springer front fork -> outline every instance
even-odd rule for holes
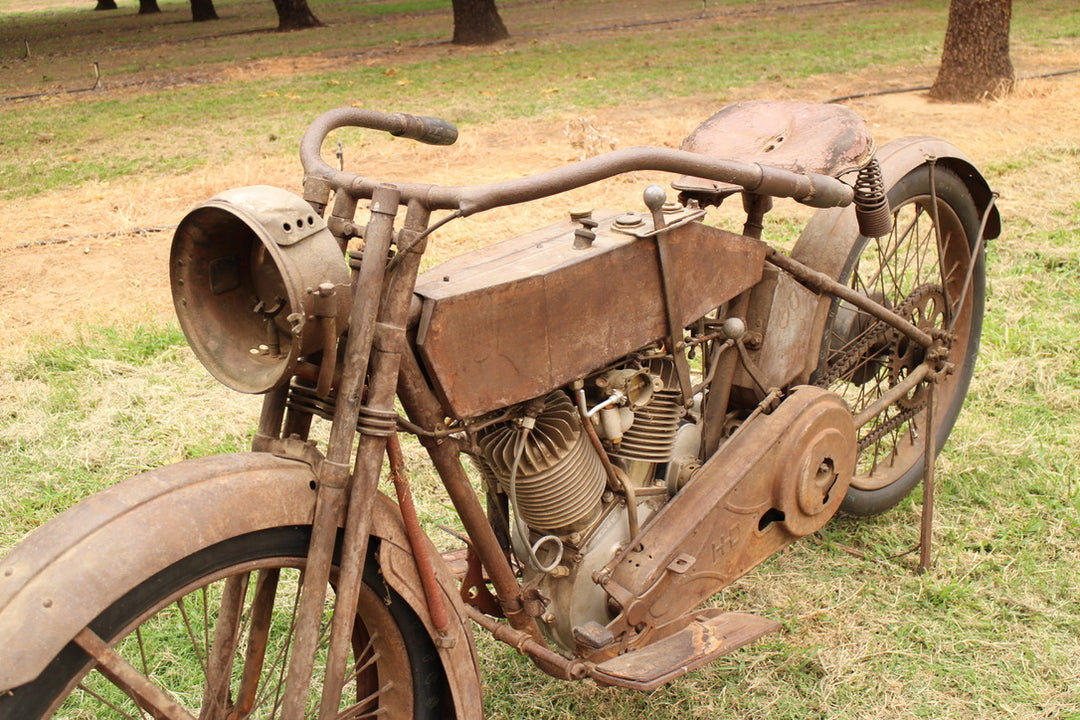
[[[335,579],[336,600],[331,625],[324,684],[318,717],[323,720],[337,717],[367,550],[372,510],[388,438],[397,431],[394,401],[409,305],[425,243],[423,235],[430,213],[418,203],[410,204],[398,242],[400,260],[389,274],[386,260],[392,247],[400,196],[395,188],[381,185],[372,195],[370,220],[364,233],[364,250],[352,275],[350,320],[336,393],[333,418],[325,456],[306,451],[318,478],[312,530],[281,713],[284,720],[301,720],[305,715],[339,525],[344,527],[339,566]],[[283,387],[266,397],[254,449],[295,444],[295,440],[281,439],[286,391]],[[363,429],[353,452],[358,423]]]

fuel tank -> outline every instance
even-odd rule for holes
[[[757,283],[762,274],[766,246],[760,241],[698,223],[672,214],[663,233],[655,234],[650,215],[606,210],[583,215],[461,255],[421,275],[415,288],[422,305],[416,337],[420,355],[437,392],[454,417],[468,418],[535,397],[588,374],[668,335],[663,287],[668,287],[680,329]],[[667,243],[668,262],[662,274],[657,242]]]

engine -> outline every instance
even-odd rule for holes
[[[512,423],[501,424],[482,435],[479,441],[483,458],[497,481],[501,492],[508,495],[528,527],[535,531],[565,535],[588,526],[598,513],[605,484],[605,471],[582,426],[573,403],[564,391],[558,390],[548,395],[537,407],[537,413],[529,429]]]
[[[671,326],[686,328],[761,281],[766,247],[760,241],[696,222],[701,211],[676,205],[660,208],[666,226],[662,268],[653,214],[602,210],[575,213],[567,220],[464,254],[424,273],[417,281],[413,320],[417,348],[427,377],[449,415],[474,427],[472,451],[496,507],[508,507],[509,544],[522,564],[526,582],[550,600],[542,620],[551,638],[567,651],[589,642],[588,633],[613,618],[607,593],[592,579],[700,465],[701,424],[692,407],[684,405],[672,357],[661,349]]]
[[[628,543],[632,527],[638,527],[670,498],[668,471],[696,461],[700,434],[694,416],[680,404],[672,359],[658,354],[653,357],[630,360],[589,377],[577,387],[556,390],[542,398],[517,406],[511,418],[482,429],[477,436],[475,458],[491,489],[505,497],[511,510],[511,546],[522,565],[526,585],[536,587],[550,602],[540,621],[551,638],[568,651],[581,642],[584,629],[606,625],[614,615],[604,592],[591,576]],[[598,438],[604,454],[598,451],[592,437]]]

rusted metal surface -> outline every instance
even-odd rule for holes
[[[874,154],[875,143],[863,119],[845,106],[788,101],[752,101],[728,106],[701,124],[682,144],[682,149],[712,157],[764,164],[799,173],[813,173],[835,177],[864,166]],[[741,190],[743,186],[698,177],[684,176],[672,184],[675,188],[692,194],[721,195]]]
[[[448,187],[406,182],[394,183],[405,200],[422,202],[429,210],[448,209],[465,216],[493,208],[522,203],[561,193],[621,174],[641,170],[681,173],[739,186],[762,195],[791,198],[813,207],[845,206],[853,201],[852,187],[829,176],[812,172],[800,173],[767,164],[718,158],[692,151],[650,147],[621,149],[529,177],[476,186]],[[325,113],[308,128],[301,142],[301,157],[305,172],[305,198],[316,207],[325,206],[330,189],[335,188],[355,198],[370,197],[379,182],[330,167],[319,155],[319,148],[329,129],[350,125],[380,129],[399,126],[399,121],[386,114],[359,108],[341,108]]]
[[[799,283],[789,274],[769,265],[763,274],[762,280],[751,290],[746,322],[748,355],[764,377],[766,389],[806,383],[816,366],[810,349],[815,343],[814,338],[806,329],[812,327],[819,308],[819,296]],[[755,399],[764,395],[744,365],[740,365],[733,380],[735,386]]]
[[[170,278],[177,317],[192,349],[210,372],[225,385],[242,392],[262,393],[287,381],[302,356],[330,347],[345,328],[349,313],[348,272],[338,246],[322,218],[294,194],[264,185],[223,192],[186,215],[177,229],[170,256]],[[322,296],[312,291],[325,285]]]
[[[585,677],[588,672],[588,665],[579,659],[569,660],[554,652],[544,644],[535,640],[530,635],[489,617],[470,606],[466,610],[475,623],[486,629],[498,640],[514,647],[528,655],[551,676],[567,680],[579,680]]]
[[[704,598],[722,588],[791,542],[822,527],[840,505],[854,469],[855,437],[850,414],[834,394],[811,387],[800,387],[773,412],[751,421],[692,477],[688,485],[649,522],[632,544],[614,558],[600,574],[599,582],[622,610],[610,628],[615,636],[636,634],[640,627],[659,627],[677,620]]]
[[[141,581],[202,548],[230,538],[269,528],[310,525],[313,517],[314,495],[311,485],[314,476],[309,464],[254,452],[197,459],[142,474],[93,496],[41,527],[0,562],[0,639],[4,644],[4,662],[0,663],[0,688],[12,688],[33,680],[59,651],[92,620],[96,609],[108,606]],[[435,568],[447,607],[453,609],[448,633],[456,642],[437,648],[451,677],[450,687],[459,717],[481,717],[479,679],[469,628],[451,576],[440,566]],[[381,539],[380,556],[386,578],[422,620],[429,619],[413,558],[396,507],[380,494],[373,509],[372,532]],[[27,626],[36,628],[33,643],[25,643]],[[199,518],[199,534],[192,532],[193,518]]]
[[[525,631],[534,638],[540,638],[540,631],[534,619],[525,612],[521,589],[509,562],[462,466],[458,447],[454,441],[420,437],[421,442],[426,448],[469,535],[473,549],[487,570],[502,612],[516,629]],[[419,365],[417,358],[411,353],[405,353],[402,359],[398,388],[398,394],[409,417],[422,426],[434,428],[442,424],[445,415]]]
[[[280,575],[280,568],[271,568],[258,571],[250,613],[250,623],[248,631],[248,641],[240,684],[233,702],[233,713],[231,717],[241,718],[250,713],[256,701],[261,676],[266,658],[267,644],[272,625],[273,603],[278,590]]]
[[[403,520],[412,550],[417,562],[417,569],[434,627],[440,634],[445,633],[448,623],[447,615],[433,570],[433,559],[425,542],[413,500],[412,490],[405,472],[404,456],[396,433],[388,439],[387,452],[391,478],[394,485]]]
[[[907,319],[864,294],[852,289],[813,269],[800,263],[792,258],[773,250],[768,255],[769,262],[787,271],[817,291],[830,294],[843,300],[897,329],[913,341],[924,347],[932,347],[936,341],[930,334]]]
[[[350,478],[349,462],[362,403],[362,391],[373,352],[382,284],[386,269],[384,261],[391,244],[399,197],[397,190],[384,186],[377,189],[372,198],[372,218],[368,225],[367,246],[369,253],[353,278],[349,330],[344,350],[344,364],[351,370],[342,375],[325,459],[318,466],[317,495],[310,547],[297,619],[297,642],[291,653],[282,710],[283,718],[301,717],[305,710],[324,604],[340,519],[344,513],[344,534],[335,607],[348,608],[346,612],[334,612],[327,664],[328,680],[320,708],[320,720],[337,713],[341,683],[348,646],[367,548],[371,506],[375,498],[386,438],[363,436],[356,454],[356,477]],[[359,487],[350,492],[345,491],[350,479]]]
[[[266,454],[238,455],[195,460],[152,471],[110,488],[77,505],[33,533],[0,563],[0,641],[5,649],[5,662],[0,663],[0,687],[9,688],[32,680],[55,653],[92,619],[95,608],[104,607],[130,590],[138,581],[198,550],[205,543],[226,539],[234,529],[253,531],[290,519],[302,524],[310,523],[314,494],[311,490],[312,470],[304,463],[276,458]],[[28,626],[37,628],[33,646],[19,641]],[[192,518],[200,518],[200,535],[191,532]],[[146,542],[130,543],[131,537],[144,537]]]
[[[928,158],[937,158],[938,163],[955,171],[964,181],[976,202],[980,212],[991,209],[985,229],[985,238],[992,239],[998,237],[1001,229],[999,212],[991,206],[992,194],[987,183],[967,156],[953,144],[937,138],[925,137],[907,137],[885,143],[875,155],[881,163],[886,187],[890,187],[912,170],[926,163]],[[859,235],[854,207],[824,209],[816,212],[802,232],[791,254],[795,259],[835,279],[842,277],[848,257],[848,247],[837,247],[838,242],[850,242]]]
[[[356,405],[354,412],[343,414],[341,401],[337,404],[327,453],[330,461],[335,448],[335,434],[341,429],[342,448],[351,448],[358,418],[363,429],[356,449],[342,542],[335,611],[331,629],[319,720],[334,720],[339,712],[340,688],[347,669],[345,664],[356,618],[354,611],[361,587],[370,530],[371,509],[376,497],[388,438],[394,435],[395,399],[400,361],[405,343],[405,324],[423,247],[404,255],[404,260],[393,269],[385,268],[386,288],[381,282],[374,288],[362,286],[366,267],[372,265],[383,268],[394,231],[399,194],[390,185],[379,189],[372,199],[372,218],[365,233],[365,253],[354,289],[355,306],[369,299],[372,304],[364,318],[373,327],[367,347],[370,357],[366,386],[361,397],[364,375],[358,372],[342,379],[342,393],[349,392]],[[412,203],[406,216],[403,233],[417,233],[426,225],[430,213],[421,206]],[[362,323],[355,315],[350,321],[350,338],[345,350],[347,364],[351,352],[361,353],[362,340],[354,348],[352,335]],[[441,636],[446,631],[444,624],[437,629]],[[438,610],[428,607],[432,618]]]
[[[191,714],[170,696],[124,660],[99,637],[88,628],[84,628],[75,637],[75,642],[97,662],[99,671],[135,700],[143,710],[149,712],[152,717],[162,720],[196,720]]]
[[[919,546],[920,550],[919,571],[924,574],[932,568],[932,544],[935,486],[936,482],[934,462],[937,450],[935,444],[933,433],[929,433],[924,449],[925,463],[926,470],[923,477],[923,487],[922,510],[920,521],[920,536]],[[933,403],[934,383],[931,383],[928,389],[929,397],[927,404],[927,425],[933,427]]]
[[[709,609],[697,613],[684,627],[649,644],[637,651],[619,655],[592,668],[589,675],[599,684],[618,686],[649,692],[664,684],[722,656],[730,653],[780,627],[779,623],[753,615]]]
[[[638,240],[614,229],[622,213],[595,212],[597,238],[587,250],[573,248],[574,222],[565,222],[461,256],[422,275],[416,292],[426,300],[416,341],[437,389],[454,417],[470,417],[540,395],[666,336],[668,327],[656,240]],[[679,328],[745,290],[759,280],[765,248],[760,242],[695,223],[668,231],[665,240],[668,256],[666,271]]]
[[[98,663],[99,671],[156,717],[192,718],[158,686],[122,661],[87,625],[104,608],[165,567],[219,542],[271,527],[312,527],[281,715],[294,720],[305,714],[327,587],[336,591],[319,718],[336,718],[350,650],[392,627],[365,627],[363,570],[369,559],[424,626],[443,665],[454,716],[462,720],[482,717],[479,675],[469,624],[473,621],[556,677],[649,691],[778,627],[773,620],[697,606],[791,542],[823,527],[856,486],[857,427],[893,406],[921,412],[926,383],[948,374],[957,350],[949,338],[970,335],[972,251],[951,241],[942,273],[961,282],[925,283],[911,298],[962,296],[957,327],[939,328],[914,307],[845,286],[844,273],[858,239],[850,185],[836,178],[871,163],[875,145],[861,118],[838,106],[766,102],[735,105],[708,119],[678,150],[633,147],[517,180],[467,187],[381,182],[330,168],[318,154],[329,130],[354,124],[433,144],[453,143],[457,130],[446,121],[348,108],[321,115],[303,138],[304,199],[264,187],[225,193],[187,216],[173,245],[173,288],[182,324],[197,354],[222,381],[249,392],[267,392],[252,453],[185,463],[141,476],[84,502],[27,540],[0,565],[0,691],[29,682],[72,639]],[[575,211],[570,219],[462,256],[417,276],[430,233],[459,217],[576,188],[620,173],[645,169],[676,172],[686,205],[668,202],[657,185],[644,190],[645,211]],[[255,698],[265,655],[276,575],[263,571],[228,578],[206,662],[207,686],[199,715],[244,714]],[[879,400],[853,411],[836,392],[804,385],[818,367],[830,311],[842,299],[883,329],[853,351],[861,359],[902,345],[916,349],[894,362]],[[396,432],[400,427],[417,434],[462,521],[469,550],[439,557],[419,526]],[[943,141],[920,139],[890,143],[881,156],[885,187],[931,156],[959,177],[992,238],[1000,225],[987,185],[968,160]],[[821,208],[790,257],[760,241],[774,196]],[[703,224],[705,206],[741,191],[746,218],[740,235]],[[356,683],[375,692],[411,670],[401,654]],[[230,690],[244,598],[252,596],[245,660],[235,693]],[[307,437],[316,415],[332,421],[325,455]],[[399,504],[377,491],[386,451]],[[936,440],[925,451],[929,524]],[[932,201],[933,226],[965,234],[954,212],[942,223]],[[345,246],[361,238],[350,280],[342,258]],[[367,228],[356,225],[357,208],[371,199]],[[462,464],[466,453],[482,477],[477,484]],[[453,211],[430,225],[436,209]]]

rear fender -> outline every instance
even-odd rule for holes
[[[268,528],[311,524],[315,500],[315,474],[307,463],[263,453],[243,453],[192,460],[144,473],[84,500],[36,530],[0,562],[0,644],[5,659],[0,665],[0,692],[35,679],[47,664],[95,615],[144,580],[190,554],[233,537]],[[479,674],[470,628],[450,573],[440,564],[435,571],[446,605],[453,610],[447,640],[436,643],[449,680],[457,718],[481,717]],[[373,509],[372,533],[380,539],[379,560],[388,583],[402,596],[436,639],[410,548],[396,504],[380,493]]]
[[[988,213],[984,235],[989,239],[998,237],[1001,228],[998,210],[992,204],[993,194],[988,184],[979,171],[963,152],[949,142],[934,137],[907,137],[888,142],[877,151],[876,156],[882,167],[884,185],[887,190],[915,168],[932,161],[955,172],[968,188],[981,215]],[[818,210],[805,227],[791,253],[793,258],[837,281],[845,276],[853,244],[860,235],[854,205]],[[816,343],[822,337],[833,300],[832,296],[822,295],[819,299],[806,336]],[[818,366],[820,348],[814,345],[803,355],[806,363],[797,379],[807,383]],[[781,303],[795,303],[798,299],[785,297],[773,301]]]
[[[985,230],[986,239],[996,238],[1000,233],[1000,217],[996,207],[990,207],[993,192],[979,171],[963,152],[949,142],[934,137],[908,137],[891,141],[880,148],[876,155],[882,167],[884,186],[888,189],[915,168],[932,161],[955,172],[963,181],[970,192],[981,216],[990,208]],[[793,258],[838,280],[844,273],[849,247],[837,247],[838,243],[851,243],[859,234],[854,205],[841,208],[830,208],[817,211],[801,234],[791,254]]]

